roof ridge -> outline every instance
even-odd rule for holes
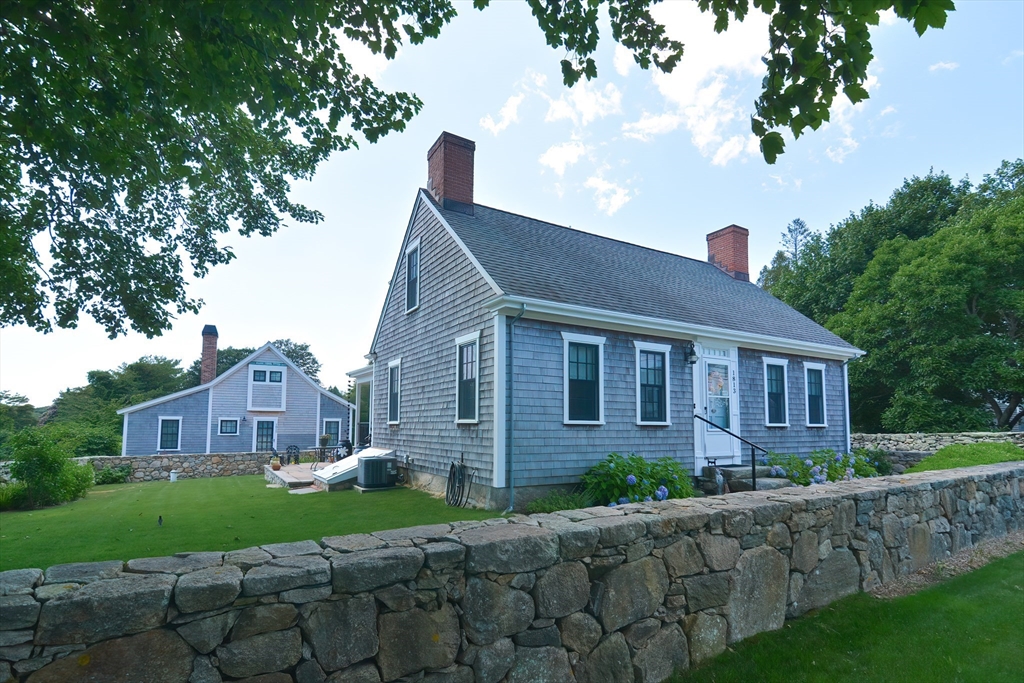
[[[555,223],[523,214],[474,202],[474,206],[540,223],[576,233],[652,252],[690,261],[714,268],[717,272],[721,270],[709,262],[662,249],[652,247],[625,240],[607,236],[592,232]],[[425,191],[430,200],[441,210],[446,210],[436,202],[429,192]]]

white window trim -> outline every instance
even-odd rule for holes
[[[278,430],[278,418],[274,417],[254,416],[252,421],[253,425],[252,430],[252,448],[251,452],[256,453],[256,446],[258,430],[258,422],[263,421],[269,421],[274,423],[273,439],[272,444],[272,448],[276,450],[279,433]]]
[[[827,365],[822,363],[803,362],[805,375],[804,382],[806,426],[810,428],[824,428],[828,426],[827,395],[825,382]],[[810,397],[809,393],[808,372],[809,370],[820,370],[822,374],[822,423],[810,423],[810,417],[809,403]]]
[[[341,431],[341,426],[342,418],[324,418],[322,421],[322,428],[321,435],[328,434],[326,427],[327,422],[338,422],[338,442],[340,443],[347,436]]]
[[[762,357],[764,368],[763,374],[764,394],[765,426],[770,427],[788,427],[790,415],[788,384],[788,359],[766,357]],[[781,423],[771,423],[769,417],[769,409],[767,383],[768,383],[767,372],[768,365],[782,366],[783,371],[784,406],[785,410],[786,421]]]
[[[479,342],[480,334],[479,330],[455,339],[456,354],[455,391],[456,398],[455,407],[456,425],[470,425],[479,424],[480,406],[480,346]],[[475,388],[475,411],[476,417],[472,419],[459,419],[459,385],[461,369],[459,359],[459,351],[461,347],[471,344],[475,346],[476,369]]]
[[[240,435],[241,419],[236,417],[220,417],[218,420],[218,429],[217,436],[224,436],[235,437]],[[226,420],[233,421],[236,423],[236,429],[235,433],[226,433],[222,432],[222,422]]]
[[[183,420],[182,416],[158,416],[158,426],[156,444],[157,451],[162,452],[181,451],[182,425]],[[174,449],[161,448],[162,423],[165,421],[173,421],[178,421],[177,445]]]
[[[288,376],[287,365],[282,364],[280,367],[275,365],[260,365],[258,361],[254,361],[249,364],[247,372],[248,383],[247,394],[247,409],[250,411],[284,411],[287,405],[286,401]],[[281,392],[281,399],[279,407],[253,406],[253,387],[254,383],[253,376],[256,371],[263,370],[267,372],[267,380],[259,383],[264,385],[279,384],[269,382],[269,373],[272,369],[282,372],[282,380],[280,384]]]
[[[641,426],[671,426],[671,382],[670,378],[671,352],[671,345],[646,342],[634,340],[635,354],[636,400],[636,425]],[[642,421],[641,402],[640,359],[641,351],[645,351],[663,353],[665,358],[665,375],[664,379],[666,421]]]
[[[386,411],[387,425],[396,425],[400,424],[401,410],[402,378],[401,357],[388,363],[388,371],[386,377],[387,406]],[[397,414],[395,420],[391,420],[390,409],[391,382],[390,384],[391,369],[398,366],[398,396],[396,408]]]
[[[407,314],[416,311],[420,306],[421,300],[420,296],[421,292],[422,272],[422,252],[420,249],[420,239],[416,238],[406,249],[403,257],[405,260],[405,279],[404,286],[405,302],[407,307],[405,311]],[[408,306],[408,281],[409,277],[408,266],[408,260],[409,254],[414,251],[418,251],[417,266],[416,297],[416,305],[410,308]]]
[[[603,351],[606,338],[597,336],[579,334],[562,331],[561,335],[563,339],[563,425],[605,425],[604,395],[605,385],[603,380],[604,368],[604,362]],[[599,410],[598,421],[569,420],[569,342],[594,345],[598,346],[598,381],[599,395],[598,406]]]

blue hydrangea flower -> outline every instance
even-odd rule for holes
[[[804,462],[804,464],[808,467],[812,467],[814,464],[812,460],[810,459],[806,459]]]
[[[660,486],[657,490],[655,494],[656,498],[660,501],[666,500],[669,494],[668,489],[664,486]]]
[[[815,466],[811,468],[810,472],[811,474],[816,476],[820,474],[821,472],[821,467],[819,466]]]
[[[843,456],[838,454],[835,457],[835,462],[837,463],[841,463],[843,459]]]
[[[652,502],[652,497],[648,495],[644,498],[644,502]]]
[[[851,454],[849,457],[849,462],[851,467],[856,465],[856,459],[855,455]]]
[[[631,486],[636,485],[637,481],[636,477],[632,474],[629,474],[626,479],[627,485]]]
[[[618,501],[619,504],[627,504],[630,502],[628,497],[621,497]]]
[[[639,501],[639,495],[637,494],[635,494],[633,498],[634,501],[637,502]]]
[[[611,508],[616,507],[616,503],[615,502],[611,502],[606,506]]]

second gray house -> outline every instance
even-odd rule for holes
[[[770,450],[803,454],[819,448],[849,450],[849,418],[846,361],[863,353],[748,281],[747,230],[734,225],[708,235],[708,263],[564,227],[473,203],[475,143],[444,132],[428,152],[428,189],[418,191],[365,368],[351,372],[360,398],[369,392],[372,398],[357,419],[376,447],[389,448],[406,461],[414,484],[442,489],[452,461],[463,461],[474,470],[473,499],[491,509],[507,506],[514,486],[517,507],[549,486],[576,483],[580,475],[611,452],[635,452],[651,459],[669,455],[694,472],[712,458],[719,464],[749,463],[749,451],[730,435],[693,417],[695,413]]]
[[[216,375],[218,333],[214,325],[204,327],[200,385],[119,410],[123,418],[122,455],[238,453],[287,449],[291,445],[304,449],[316,446],[321,435],[331,435],[332,446],[350,435],[353,406],[313,381],[277,348],[269,342],[220,375]]]

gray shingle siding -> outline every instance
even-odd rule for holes
[[[514,358],[515,484],[521,486],[575,483],[582,473],[612,452],[627,453],[634,452],[649,459],[672,457],[689,469],[693,468],[692,372],[683,363],[681,341],[597,329],[562,325],[523,318],[516,324],[511,357]],[[561,331],[604,337],[604,425],[564,425],[563,339]],[[670,345],[670,426],[638,426],[636,404],[636,352],[634,340]]]
[[[127,436],[125,450],[125,455],[145,455],[157,453],[159,422],[160,417],[181,417],[180,450],[175,452],[188,453],[205,453],[209,390],[204,390],[124,415],[127,422]]]
[[[846,434],[845,394],[842,362],[804,356],[772,353],[739,348],[739,370],[741,435],[762,447],[781,453],[806,454],[816,449],[830,448],[842,453],[847,449]],[[786,374],[788,427],[768,427],[765,423],[765,399],[763,357],[788,359],[788,365]],[[806,427],[805,362],[825,364],[825,391],[827,427]],[[743,448],[744,462],[749,463],[749,449]]]
[[[320,397],[320,403],[321,425],[325,419],[337,419],[341,420],[340,431],[342,438],[350,438],[350,411],[347,406],[326,396],[321,394]]]
[[[493,315],[485,311],[481,304],[496,294],[432,213],[421,203],[405,243],[420,239],[420,281],[419,308],[406,314],[405,265],[405,244],[400,255],[400,261],[382,317],[375,347],[372,431],[374,447],[394,449],[398,455],[413,459],[413,469],[446,476],[451,461],[464,457],[466,464],[477,470],[475,480],[490,485],[493,466]],[[478,380],[480,384],[479,425],[456,425],[456,338],[480,330],[480,356]],[[400,425],[388,425],[388,362],[401,357]]]

